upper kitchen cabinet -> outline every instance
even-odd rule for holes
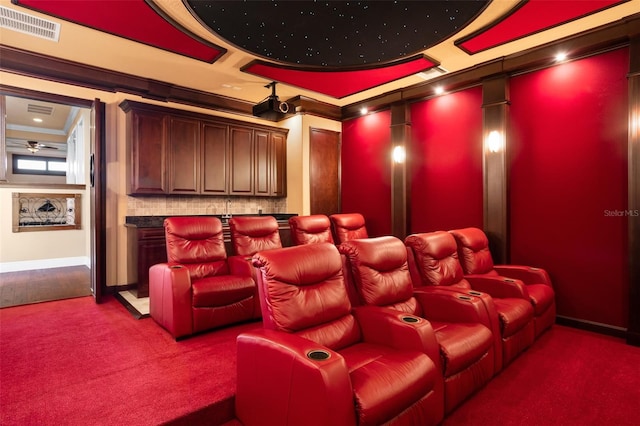
[[[286,146],[287,130],[258,125],[130,101],[123,101],[120,105],[127,115],[127,144],[131,153],[128,166],[130,195],[178,194],[285,197],[286,193]]]
[[[168,185],[169,193],[174,194],[197,194],[201,193],[200,187],[201,153],[201,140],[200,133],[201,123],[197,120],[168,116],[169,127],[167,143],[168,157]]]
[[[127,139],[136,142],[129,145],[129,165],[127,169],[128,181],[128,193],[133,194],[163,194],[167,192],[166,181],[167,148],[166,139],[166,116],[140,110],[136,111],[131,110],[127,115]]]

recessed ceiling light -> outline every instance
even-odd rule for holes
[[[366,107],[362,107],[360,110],[361,115],[366,115],[368,113],[368,109]]]
[[[434,92],[438,95],[440,95],[444,93],[444,88],[441,86],[437,86],[434,90]]]
[[[556,62],[560,62],[565,60],[567,59],[567,55],[565,52],[561,52],[557,54],[556,53],[555,60]]]
[[[38,123],[42,123],[43,121],[43,119],[39,118],[33,118],[33,121]]]

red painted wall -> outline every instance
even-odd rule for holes
[[[391,235],[391,156],[390,111],[382,111],[344,122],[342,126],[341,177],[341,189],[342,213],[359,212],[365,217],[367,229],[370,236]]]
[[[629,280],[627,265],[627,219],[624,215],[627,208],[627,140],[628,100],[626,75],[629,67],[629,50],[625,48],[604,54],[555,66],[547,69],[512,78],[510,82],[511,113],[510,184],[511,254],[512,263],[536,265],[547,269],[555,284],[558,315],[622,327],[626,327]]]
[[[411,108],[412,134],[412,149],[409,160],[411,179],[411,233],[453,229],[471,226],[482,228],[483,224],[482,126],[482,87],[475,87],[463,91],[441,96],[425,101],[413,104]]]

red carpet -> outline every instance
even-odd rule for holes
[[[110,297],[105,304],[96,305],[91,297],[0,309],[0,425],[55,424],[78,425],[118,424],[155,425],[186,416],[222,401],[228,415],[232,406],[227,399],[235,392],[235,336],[245,330],[261,327],[260,323],[248,324],[198,336],[176,342],[151,319],[136,320],[120,303]],[[224,416],[218,420],[210,419],[211,423],[228,421]]]
[[[260,323],[247,324],[204,334],[176,342],[151,319],[136,320],[120,303],[111,298],[101,305],[95,305],[91,297],[0,309],[0,425],[155,425],[168,423],[172,425],[223,424],[238,426],[232,419],[236,372],[235,353],[235,337],[242,331],[262,327]],[[626,345],[619,339],[561,326],[554,326],[529,349],[444,421],[444,426],[508,426],[512,425],[619,426],[640,424],[640,348]]]
[[[557,325],[536,341],[534,345],[445,420],[444,426],[494,426],[527,425],[544,426],[548,425],[577,426],[619,426],[640,424],[640,348],[627,345],[620,339]]]

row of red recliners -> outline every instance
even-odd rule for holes
[[[277,220],[271,216],[240,216],[229,219],[230,236],[234,253],[230,256],[226,253],[221,220],[214,217],[168,217],[164,223],[168,262],[152,266],[149,273],[150,315],[177,339],[200,332],[239,322],[261,318],[254,268],[246,260],[258,252],[282,247]],[[292,238],[295,245],[321,241],[334,241],[328,216],[305,216],[298,220],[297,216],[290,221]],[[341,241],[348,239],[367,237],[362,215],[337,214],[331,216],[336,240]]]
[[[237,417],[245,424],[435,424],[533,342],[535,336],[553,323],[555,315],[553,293],[546,272],[530,268],[508,267],[508,272],[518,271],[518,278],[537,277],[529,286],[519,280],[500,276],[507,270],[493,269],[484,234],[476,229],[411,235],[403,242],[394,237],[364,238],[341,242],[336,249],[326,231],[329,218],[316,216],[292,217],[291,226],[293,243],[306,245],[283,249],[265,248],[253,257],[259,294],[253,301],[260,301],[265,330],[241,335],[238,340],[238,386],[236,398]],[[189,235],[191,242],[179,246],[182,252],[203,252],[196,235]],[[364,220],[359,214],[347,218],[353,229],[364,228]],[[247,267],[244,257],[231,256],[228,265],[239,264],[239,270]],[[186,268],[170,264],[156,267],[164,272]],[[462,268],[467,261],[477,269],[465,277]],[[168,219],[167,239],[174,232]],[[474,273],[488,268],[488,277]],[[258,245],[266,242],[254,233]],[[246,277],[252,272],[245,270],[238,275]],[[153,317],[154,294],[150,294]],[[193,288],[194,311],[197,291]]]

